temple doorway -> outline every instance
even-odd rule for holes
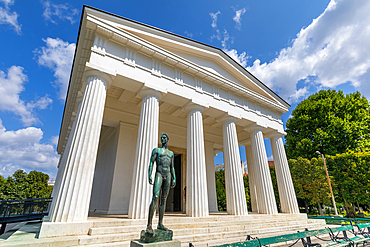
[[[167,199],[166,208],[166,212],[180,212],[181,210],[182,200],[183,194],[182,189],[181,172],[182,168],[181,161],[182,159],[181,154],[177,154],[175,153],[174,161],[174,165],[176,178],[176,184],[175,188],[170,189],[170,191]]]

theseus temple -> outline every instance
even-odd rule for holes
[[[282,139],[285,133],[280,117],[291,106],[221,50],[217,48],[156,28],[86,6],[83,11],[57,150],[61,155],[58,172],[52,196],[53,200],[46,224],[87,222],[89,213],[127,215],[131,219],[142,219],[147,217],[153,187],[148,182],[148,168],[151,150],[159,145],[159,133],[166,132],[170,136],[169,149],[174,151],[177,186],[170,192],[165,211],[186,212],[187,217],[205,217],[218,210],[217,204],[214,167],[214,155],[220,152],[224,154],[227,213],[231,215],[248,215],[239,148],[243,144],[246,148],[252,211],[261,214],[278,214],[263,138],[270,138],[272,148],[282,213],[299,214],[298,207]],[[186,200],[182,195],[186,185]]]

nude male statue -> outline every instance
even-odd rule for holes
[[[158,224],[157,229],[167,231],[168,229],[163,224],[163,217],[166,205],[167,198],[170,188],[174,188],[176,184],[176,179],[174,165],[174,156],[173,152],[167,149],[167,145],[169,138],[166,133],[161,133],[161,140],[162,146],[157,148],[153,149],[150,161],[149,168],[149,183],[153,185],[152,177],[153,163],[156,162],[156,169],[153,190],[153,195],[151,203],[149,209],[149,214],[147,227],[146,231],[150,234],[153,234],[154,232],[152,228],[152,220],[153,216],[158,200],[160,201],[159,208],[159,220]]]

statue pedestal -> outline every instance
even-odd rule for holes
[[[165,241],[149,243],[144,243],[138,240],[132,240],[130,244],[130,247],[181,247],[181,242],[177,240]]]
[[[142,230],[140,236],[140,242],[145,243],[150,243],[166,241],[171,241],[173,236],[173,232],[172,230],[164,231],[156,229],[154,230],[154,234],[149,234],[146,230]]]
[[[142,230],[140,236],[140,240],[132,240],[130,244],[130,247],[176,247],[181,247],[181,242],[177,240],[172,240],[173,232],[172,230],[164,231],[156,229],[155,229],[153,234],[149,234],[146,230]]]

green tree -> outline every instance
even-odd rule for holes
[[[227,210],[226,205],[226,200],[225,181],[225,173],[223,169],[219,169],[221,170],[215,172],[216,188],[217,199],[218,209],[220,211],[225,211]],[[243,176],[243,180],[244,184],[246,199],[248,205],[250,205],[249,186],[249,183],[248,176]],[[250,210],[250,206],[248,207]]]
[[[333,177],[340,196],[341,197],[337,196],[336,199],[343,199],[347,214],[347,216],[351,217],[355,217],[355,213],[353,208],[353,204],[369,205],[370,201],[369,193],[370,191],[370,152],[361,153],[359,152],[347,152],[349,153],[338,154],[335,156],[327,156],[328,166],[330,169],[330,173]]]
[[[52,187],[48,185],[49,176],[48,175],[41,172],[33,171],[32,171],[27,175],[27,180],[30,186],[29,189],[27,197],[30,198],[42,198],[51,197]]]
[[[291,159],[289,160],[289,164],[293,182],[295,189],[298,198],[301,198],[308,201],[310,205],[317,205],[321,212],[321,205],[324,204],[328,205],[331,204],[331,197],[330,193],[327,179],[322,160],[320,160],[313,158],[310,160],[299,157],[297,160]]]
[[[28,174],[22,170],[16,170],[14,174],[5,179],[0,175],[0,200],[12,200],[34,198],[40,198],[51,197],[52,187],[47,184],[49,177],[48,175],[41,172],[32,171]]]
[[[310,96],[305,100],[299,103],[292,113],[292,117],[288,121],[286,127],[286,151],[289,158],[297,159],[299,157],[310,159],[316,156],[315,151],[318,150],[325,154],[334,155],[344,153],[350,150],[357,150],[360,146],[364,151],[370,147],[370,108],[369,101],[358,92],[347,95],[344,95],[342,91],[328,90],[322,90],[319,92]]]
[[[216,188],[217,199],[218,209],[220,211],[226,211],[226,200],[225,181],[225,176],[224,171],[223,169],[219,169],[221,170],[215,172]]]
[[[0,200],[4,200],[2,199],[5,198],[4,194],[4,190],[6,182],[6,181],[3,176],[0,175]]]
[[[274,192],[276,203],[278,207],[279,210],[281,210],[280,203],[280,199],[279,195],[277,182],[276,175],[275,167],[274,166],[270,166],[270,171],[272,182]]]

